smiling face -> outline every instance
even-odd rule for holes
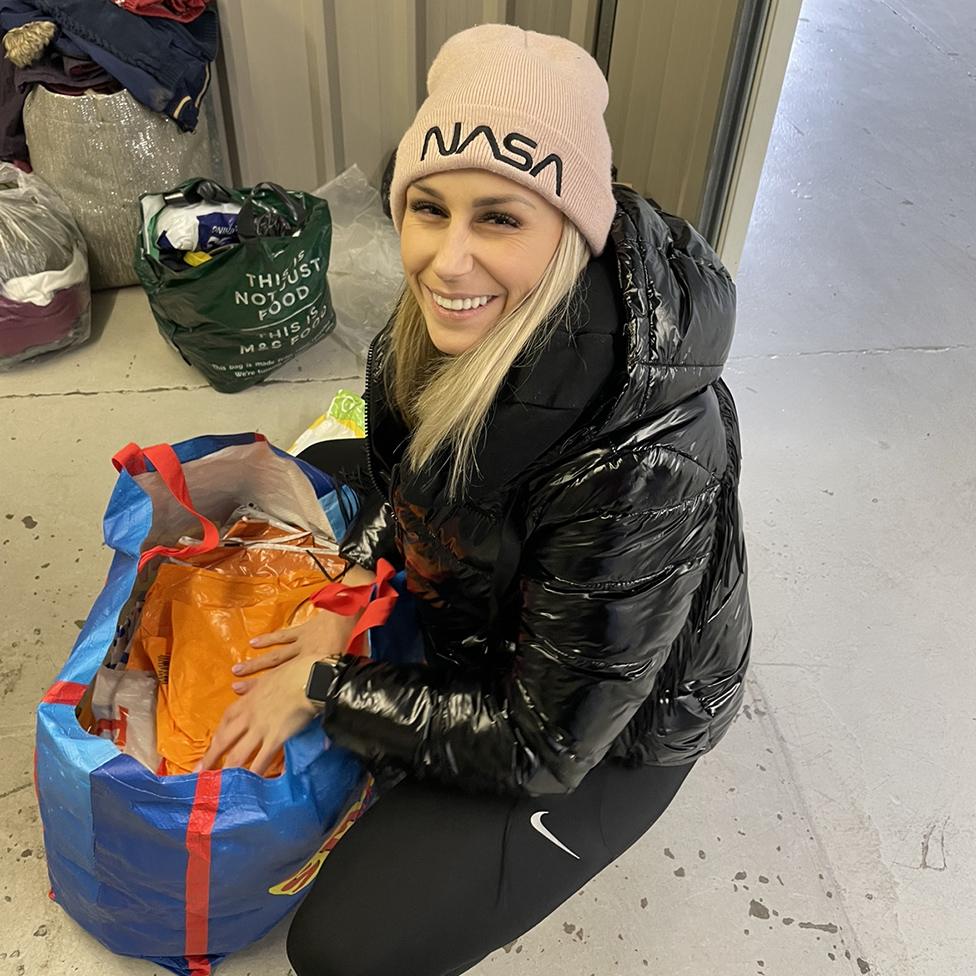
[[[444,354],[457,355],[472,347],[535,288],[552,258],[561,238],[564,219],[562,212],[532,190],[502,176],[482,170],[468,169],[440,173],[422,178],[408,188],[400,241],[405,278],[423,313],[432,343]]]

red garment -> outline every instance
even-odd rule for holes
[[[195,20],[208,6],[209,0],[113,0],[116,4],[135,14],[143,16],[164,18],[186,23]]]

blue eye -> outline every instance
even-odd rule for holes
[[[496,212],[491,212],[483,215],[482,220],[488,222],[493,223],[497,226],[509,226],[515,228],[521,227],[519,222],[510,215]],[[428,202],[418,201],[410,205],[411,212],[421,212],[428,213],[434,216],[444,216],[443,210],[435,205]]]

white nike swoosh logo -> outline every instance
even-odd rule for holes
[[[568,848],[561,842],[542,824],[541,820],[543,816],[549,813],[549,811],[541,811],[533,814],[530,819],[531,826],[551,842],[576,859],[580,859],[580,857]]]

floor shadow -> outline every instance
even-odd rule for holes
[[[107,322],[112,314],[118,298],[119,289],[108,289],[92,293],[91,335],[88,341],[94,343],[102,336]]]

